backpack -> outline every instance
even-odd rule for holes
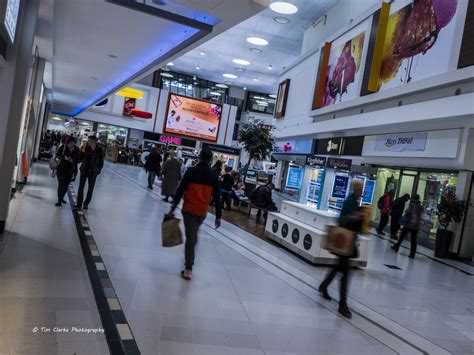
[[[384,203],[385,195],[382,196],[378,199],[377,204],[378,209],[382,210],[384,206]]]

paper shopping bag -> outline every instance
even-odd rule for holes
[[[165,214],[162,224],[162,247],[171,247],[179,245],[183,243],[182,233],[179,225],[180,220],[169,214]]]
[[[334,254],[342,256],[352,256],[354,253],[355,238],[356,236],[355,232],[339,226],[327,226],[327,233],[322,239],[321,247],[325,249]]]

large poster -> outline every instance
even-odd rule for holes
[[[388,89],[448,71],[452,45],[455,34],[455,25],[460,12],[458,0],[401,0],[394,3],[389,17],[382,58],[382,64],[379,79],[379,90]]]
[[[303,177],[304,169],[300,168],[301,167],[290,166],[288,170],[288,172],[286,184],[286,188],[299,189],[301,186],[302,181]]]
[[[196,138],[216,142],[222,113],[222,105],[190,98],[178,95],[171,94],[169,100],[167,116],[165,122],[164,132]]]
[[[363,55],[365,39],[368,26],[368,22],[366,21],[355,27],[343,36],[336,40],[331,45],[331,51],[329,55],[329,59],[326,78],[324,82],[324,93],[322,107],[329,106],[334,104],[352,99],[358,96],[362,71],[361,66]]]

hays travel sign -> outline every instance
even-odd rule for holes
[[[375,151],[382,152],[392,152],[415,151],[424,151],[425,149],[428,133],[426,132],[416,132],[414,133],[384,135],[378,136],[377,135],[375,143]]]

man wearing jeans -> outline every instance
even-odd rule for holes
[[[185,269],[181,272],[181,276],[187,280],[191,280],[192,276],[192,272],[195,256],[195,246],[197,242],[199,228],[204,221],[207,214],[208,207],[212,197],[214,197],[216,214],[215,227],[218,228],[221,222],[221,200],[219,196],[219,185],[217,175],[211,170],[210,165],[213,155],[209,149],[202,149],[199,158],[199,163],[195,166],[187,170],[177,190],[170,213],[173,213],[182,197],[184,201],[182,211],[186,237],[185,248]]]

